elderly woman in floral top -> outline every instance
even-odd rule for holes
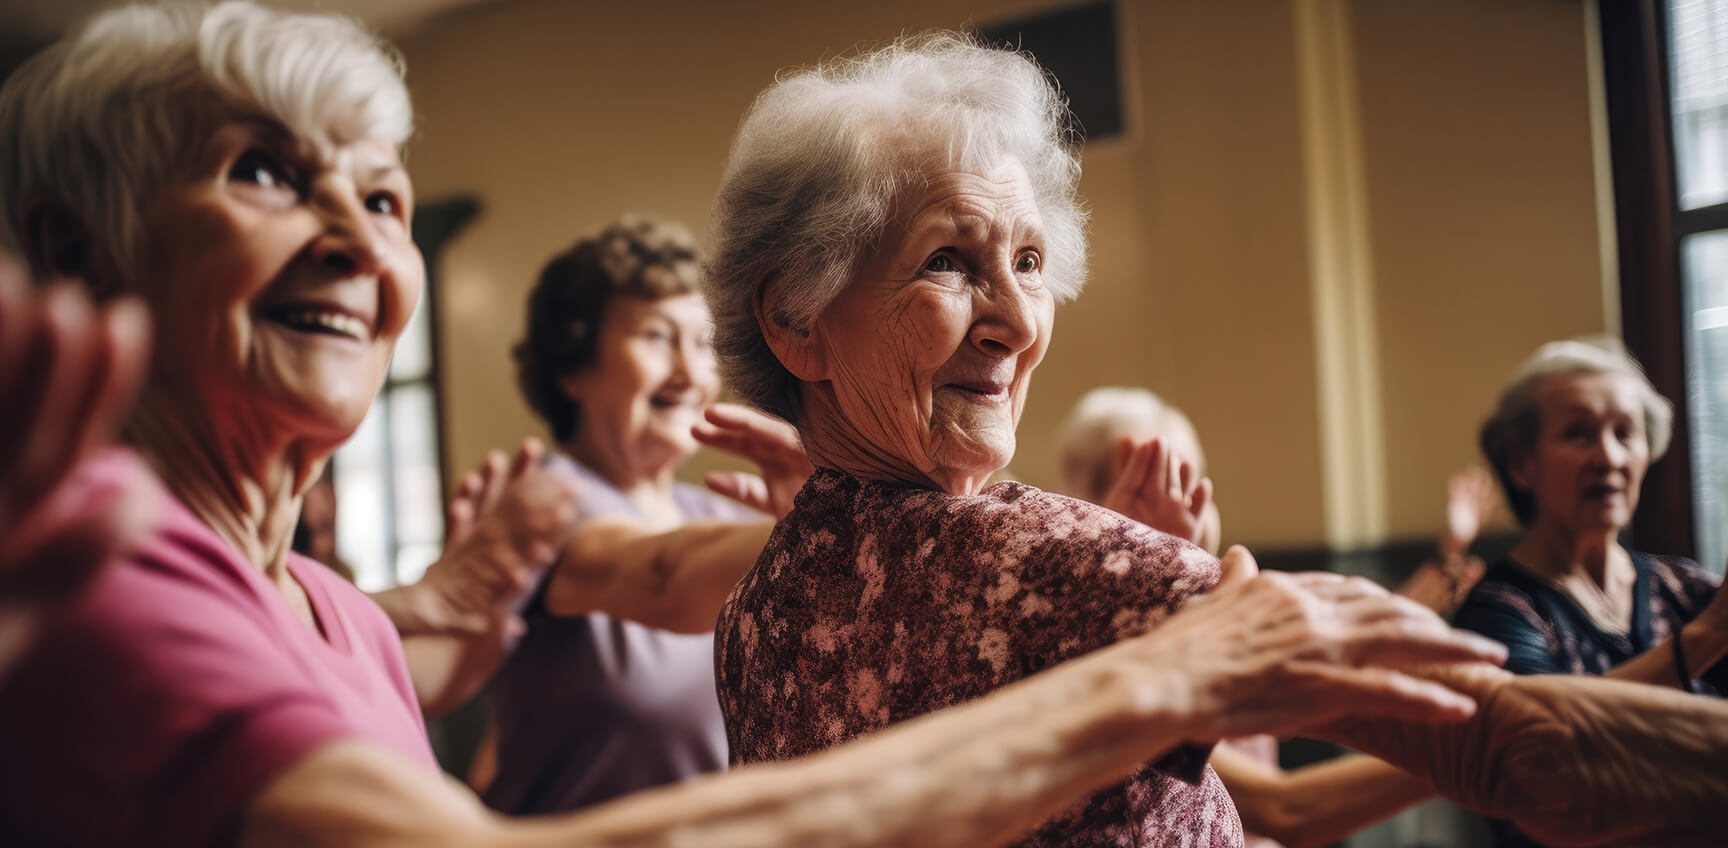
[[[1062,101],[1036,66],[1022,56],[939,35],[897,44],[850,62],[786,77],[760,97],[741,127],[716,209],[717,251],[708,281],[724,378],[751,402],[794,423],[817,469],[722,612],[716,647],[722,703],[735,762],[779,761],[818,751],[888,725],[972,699],[1055,664],[1157,627],[1192,597],[1219,582],[1219,562],[1200,548],[1097,506],[1014,483],[984,485],[1011,458],[1030,379],[1050,343],[1055,304],[1079,293],[1087,245],[1076,190],[1079,168]],[[1045,824],[1027,845],[1240,845],[1242,830],[1232,803],[1206,761],[1209,745],[1180,747]],[[1386,682],[1353,667],[1329,683],[1339,703]],[[1417,615],[1354,583],[1380,614]],[[1436,641],[1453,638],[1431,618],[1423,625]]]

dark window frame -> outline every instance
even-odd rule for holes
[[[1632,529],[1638,545],[1643,549],[1696,557],[1697,544],[1693,494],[1692,438],[1686,366],[1687,319],[1680,248],[1689,235],[1728,228],[1728,202],[1691,210],[1679,208],[1675,167],[1667,3],[1663,0],[1600,0],[1598,4],[1616,219],[1623,335],[1629,350],[1641,360],[1655,388],[1675,404],[1674,438],[1665,461],[1651,467]]]

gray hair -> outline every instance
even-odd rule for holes
[[[1535,519],[1537,506],[1533,494],[1515,485],[1511,467],[1534,448],[1542,425],[1537,395],[1546,381],[1559,376],[1608,374],[1630,377],[1638,388],[1644,417],[1644,431],[1652,463],[1661,458],[1668,449],[1672,433],[1673,405],[1655,389],[1636,360],[1627,353],[1621,340],[1606,336],[1589,336],[1545,343],[1519,367],[1504,390],[1493,415],[1481,426],[1480,445],[1521,525],[1527,526]]]
[[[87,230],[91,241],[118,263],[137,257],[146,204],[186,162],[187,155],[228,111],[273,120],[295,133],[329,129],[345,140],[378,136],[401,147],[412,133],[412,111],[398,54],[349,19],[332,15],[283,12],[242,1],[214,5],[131,5],[102,14],[21,66],[0,90],[0,241],[39,264],[45,257],[31,257],[23,220],[34,205],[49,201],[66,207]]]
[[[1152,392],[1141,388],[1104,387],[1091,390],[1081,397],[1059,428],[1055,439],[1066,493],[1095,502],[1100,500],[1113,481],[1112,459],[1116,443],[1123,437],[1170,436],[1178,432],[1190,439],[1197,456],[1187,457],[1201,474],[1205,473],[1205,458],[1193,425],[1181,410],[1168,404]]]
[[[1086,276],[1086,214],[1076,194],[1081,165],[1066,103],[1046,74],[1026,55],[983,47],[967,36],[941,31],[903,39],[863,55],[784,75],[758,97],[744,117],[734,142],[714,212],[715,249],[705,277],[706,296],[715,318],[715,347],[723,379],[747,402],[788,420],[797,420],[799,382],[774,356],[757,324],[756,305],[770,285],[780,298],[775,321],[806,329],[851,281],[885,233],[898,195],[921,185],[934,169],[987,166],[1002,156],[1015,156],[1027,170],[1044,224],[1048,249],[1044,279],[1060,303],[1078,295]]]

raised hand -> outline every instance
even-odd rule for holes
[[[95,449],[113,440],[142,382],[148,360],[148,318],[142,306],[130,299],[94,307],[77,284],[59,283],[34,292],[17,269],[0,258],[0,466],[0,671],[22,646],[40,608],[74,593],[98,567],[129,548],[150,531],[155,515],[144,471],[95,491],[69,485],[81,461]]]
[[[1206,527],[1205,514],[1212,495],[1212,484],[1209,478],[1201,477],[1190,463],[1167,448],[1162,439],[1155,437],[1141,443],[1125,437],[1118,445],[1116,466],[1122,470],[1104,497],[1103,506],[1156,529],[1191,542],[1200,543]]]
[[[1494,478],[1487,472],[1477,466],[1454,473],[1448,480],[1448,495],[1446,515],[1446,531],[1440,546],[1441,554],[1447,558],[1464,555],[1496,508],[1498,494]]]
[[[1472,716],[1477,705],[1471,698],[1410,672],[1438,663],[1503,661],[1506,649],[1496,642],[1449,628],[1432,612],[1360,578],[1318,573],[1259,573],[1248,551],[1234,546],[1224,558],[1224,577],[1213,592],[1194,600],[1152,632],[1146,641],[1153,663],[1170,662],[1180,667],[1192,718],[1188,738],[1205,741],[1262,733],[1284,735],[1346,715],[1371,715],[1418,722],[1457,722]]]
[[[761,475],[732,471],[714,471],[705,475],[705,483],[713,491],[778,518],[790,511],[797,493],[814,470],[799,441],[796,430],[789,424],[737,404],[717,404],[706,410],[705,421],[692,428],[693,435],[701,443],[753,462],[761,471]]]
[[[494,450],[478,470],[465,476],[449,507],[445,551],[417,583],[374,595],[402,633],[480,633],[495,629],[537,577],[554,562],[578,515],[574,482],[539,464],[544,451],[538,440],[528,439],[510,459]]]

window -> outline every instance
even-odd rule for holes
[[[1640,548],[1692,555],[1704,566],[1720,574],[1728,557],[1728,0],[1599,0],[1621,266],[1623,328],[1629,347],[1642,359],[1656,387],[1676,403],[1676,437],[1668,460],[1652,468],[1634,530]]]
[[[353,438],[336,452],[332,466],[337,498],[338,554],[353,569],[358,587],[369,592],[416,581],[442,551],[444,506],[437,360],[434,328],[436,321],[434,262],[443,245],[478,211],[475,202],[461,199],[421,205],[414,218],[414,237],[427,261],[428,275],[421,302],[400,339],[385,382],[374,405]]]

